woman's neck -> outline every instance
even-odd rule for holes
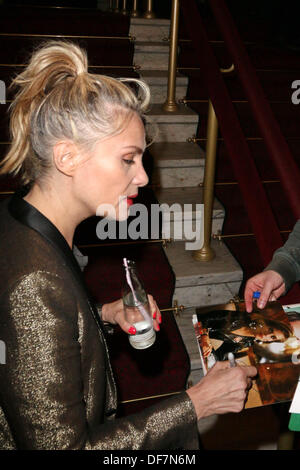
[[[76,227],[81,221],[74,212],[74,204],[72,204],[68,192],[65,191],[61,193],[51,187],[43,188],[39,184],[35,184],[24,198],[29,203],[33,206],[52,222],[55,227],[59,230],[66,240],[71,249],[73,245],[73,239]],[[73,213],[71,212],[73,207]]]

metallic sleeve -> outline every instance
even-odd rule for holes
[[[108,449],[115,450],[119,449],[136,450],[142,449],[147,450],[177,449],[192,450],[198,449],[199,445],[197,427],[197,419],[193,404],[185,391],[163,401],[157,405],[150,407],[138,413],[125,418],[120,418],[113,422],[109,423],[105,430],[99,426],[92,437],[89,448],[94,449]]]
[[[65,281],[54,274],[40,271],[26,275],[13,285],[0,299],[1,316],[0,321],[0,335],[7,347],[6,364],[0,365],[1,401],[3,412],[0,416],[0,445],[5,439],[4,434],[10,430],[10,448],[25,449],[151,449],[194,448],[195,442],[192,438],[197,432],[196,414],[192,403],[185,392],[133,416],[117,419],[110,419],[103,414],[105,391],[89,398],[96,418],[88,419],[87,403],[83,392],[86,378],[91,379],[93,371],[83,371],[85,361],[82,357],[81,336],[78,326],[78,308],[76,297]],[[97,380],[101,379],[99,390],[106,387],[105,376],[105,360],[97,360]],[[93,346],[89,354],[94,353]]]
[[[0,370],[1,384],[1,400],[17,449],[52,449],[81,448],[85,446],[87,434],[81,376],[80,345],[78,341],[77,318],[77,307],[72,295],[66,295],[67,290],[62,280],[49,273],[43,272],[35,272],[22,278],[1,298],[1,314],[0,329],[7,348],[7,362]]]

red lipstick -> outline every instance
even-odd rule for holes
[[[133,195],[127,197],[127,202],[128,206],[129,206],[133,205],[134,201],[133,203],[133,199],[137,197],[139,195],[137,194]]]

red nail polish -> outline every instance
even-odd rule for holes
[[[153,319],[156,319],[157,312],[155,311],[153,314]]]
[[[161,324],[162,320],[161,316],[158,320],[158,323]]]
[[[131,326],[128,331],[129,334],[135,335],[136,333],[136,328],[132,326]]]

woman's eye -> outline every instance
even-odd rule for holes
[[[128,165],[134,164],[134,160],[132,159],[123,159],[124,162]]]

